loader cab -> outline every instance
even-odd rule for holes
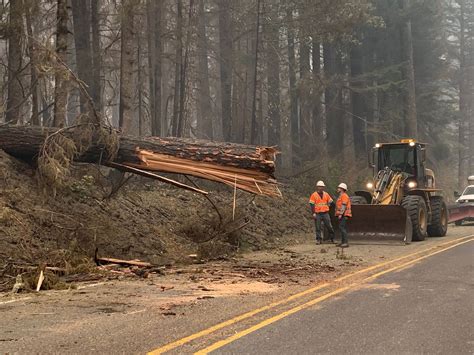
[[[402,172],[406,174],[414,180],[419,187],[425,186],[426,182],[425,159],[425,145],[421,143],[418,143],[413,140],[403,140],[398,143],[379,143],[373,148],[372,155],[371,164],[374,170],[374,176],[380,171],[388,167],[392,170]]]

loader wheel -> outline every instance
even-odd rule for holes
[[[425,239],[427,232],[427,224],[428,217],[426,205],[424,200],[422,197],[414,195],[407,195],[402,201],[402,206],[407,210],[407,214],[410,218],[412,223],[413,230],[412,241],[422,241]]]
[[[351,196],[350,198],[351,204],[366,204],[368,203],[366,198],[361,196]]]
[[[432,214],[431,224],[428,227],[427,232],[430,237],[442,237],[446,235],[448,226],[448,214],[447,207],[443,199],[443,197],[439,196],[433,196],[430,200],[431,204]]]

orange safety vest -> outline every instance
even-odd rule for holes
[[[309,203],[314,206],[314,213],[321,213],[328,212],[330,208],[329,207],[329,206],[332,202],[333,201],[329,194],[323,191],[323,195],[322,199],[321,197],[317,191],[311,195]]]
[[[349,197],[344,191],[339,197],[336,202],[336,216],[341,216],[342,214],[342,208],[345,203],[346,206],[346,210],[345,208],[344,216],[348,217],[352,217],[351,206],[351,202]]]

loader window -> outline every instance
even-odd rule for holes
[[[411,175],[415,175],[416,171],[415,160],[415,152],[413,148],[408,149],[407,146],[386,146],[379,150],[379,171],[387,167],[391,168],[393,170],[401,171]]]

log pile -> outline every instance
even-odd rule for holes
[[[103,148],[100,143],[94,144],[86,151],[76,158],[78,162],[101,163],[125,171],[160,179],[168,183],[170,179],[156,175],[155,172],[173,173],[193,176],[226,184],[234,188],[260,195],[273,196],[281,196],[277,182],[274,176],[276,150],[272,147],[260,147],[238,144],[213,142],[176,138],[163,138],[151,137],[142,139],[121,135],[119,139],[119,150],[113,161],[103,162]],[[31,160],[37,157],[47,136],[53,134],[57,130],[34,127],[6,126],[0,126],[0,149],[15,157]],[[60,134],[71,135],[73,131],[66,130]],[[183,187],[179,182],[176,186]]]

